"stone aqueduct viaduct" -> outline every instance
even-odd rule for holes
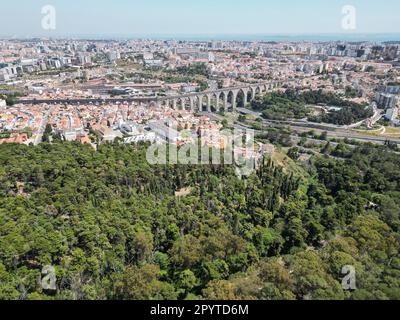
[[[258,94],[272,90],[284,86],[292,86],[303,81],[299,79],[297,80],[272,81],[255,84],[251,84],[234,87],[215,90],[192,93],[174,96],[143,97],[123,98],[91,99],[75,99],[27,100],[22,99],[17,102],[27,104],[40,104],[44,103],[51,104],[66,104],[111,103],[140,102],[155,106],[163,107],[170,107],[176,110],[206,111],[211,112],[217,112],[222,110],[227,111],[234,111],[237,107],[241,107],[252,101]]]
[[[159,97],[149,103],[152,105],[171,107],[177,110],[206,111],[210,112],[229,111],[245,105],[253,100],[259,94],[282,86],[282,85],[290,83],[287,81],[274,81],[272,82],[235,87],[231,88],[227,88],[210,91],[206,91],[198,93],[193,93],[179,96]],[[240,96],[241,100],[239,105],[238,101]]]

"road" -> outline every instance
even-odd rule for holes
[[[37,145],[41,143],[44,132],[47,125],[49,116],[51,112],[52,107],[50,106],[48,110],[46,112],[43,117],[42,122],[40,126],[40,128],[37,135],[36,136],[34,140],[34,145]]]
[[[380,144],[384,144],[388,140],[400,144],[400,139],[396,138],[392,138],[384,136],[375,136],[348,130],[347,129],[327,127],[322,127],[318,125],[313,125],[300,123],[296,123],[290,122],[289,124],[281,123],[281,126],[284,125],[290,128],[290,129],[299,133],[313,131],[318,134],[326,132],[328,137],[331,138],[356,140],[362,142],[370,142]],[[275,123],[264,121],[262,125],[273,127],[278,125]]]
[[[314,123],[304,120],[281,121],[269,120],[263,120],[263,124],[267,127],[271,127],[280,126],[284,125],[290,127],[291,130],[299,132],[307,132],[313,130],[317,133],[327,132],[328,137],[333,138],[339,138],[343,139],[345,138],[352,139],[363,142],[369,142],[383,144],[388,140],[400,144],[400,138],[395,138],[383,136],[368,135],[367,133],[361,133],[349,130],[353,126],[343,126],[328,124],[324,124]],[[237,110],[246,114],[250,114],[257,117],[261,117],[261,113],[246,109],[240,108]],[[382,114],[379,110],[374,110],[374,114],[371,120],[376,122],[381,118]]]
[[[283,121],[263,120],[262,124],[265,128],[265,130],[253,130],[257,133],[262,133],[268,130],[268,128],[278,128],[283,126],[288,127],[293,131],[299,134],[313,130],[317,134],[321,134],[326,131],[328,138],[345,139],[354,140],[362,142],[369,142],[377,144],[384,144],[388,140],[400,144],[400,139],[396,138],[390,138],[383,136],[382,137],[370,135],[370,136],[345,129],[335,126],[315,124],[314,123],[290,121]],[[214,113],[201,113],[208,116],[212,119],[215,119],[220,121],[224,119],[224,117]],[[251,127],[240,124],[236,124],[235,126],[242,129],[251,129]],[[259,113],[245,109],[254,115],[259,116]],[[292,135],[292,139],[293,138],[299,139],[297,135]],[[310,139],[307,140],[311,141]]]

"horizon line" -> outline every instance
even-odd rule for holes
[[[284,41],[289,39],[273,40],[260,38],[265,37],[280,38],[297,38],[292,40],[296,42],[307,41],[324,42],[328,41],[373,42],[396,42],[400,41],[400,32],[383,32],[377,33],[359,32],[345,32],[341,33],[334,32],[330,33],[219,33],[151,33],[147,34],[143,33],[133,34],[111,33],[105,34],[98,33],[92,34],[58,34],[22,35],[0,35],[0,40],[27,40],[31,39],[56,40],[111,40],[163,40],[206,41],[249,41],[253,42],[262,41]],[[331,36],[333,39],[322,39]],[[319,36],[321,39],[317,39]]]

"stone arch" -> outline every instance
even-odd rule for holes
[[[223,111],[227,110],[227,93],[223,91],[218,93],[220,102],[219,107],[217,111]]]
[[[207,112],[208,110],[209,100],[209,96],[206,94],[202,94],[198,96],[199,98],[199,111],[202,112]]]
[[[246,98],[246,102],[248,103],[252,101],[254,96],[254,91],[252,87],[248,87],[250,88],[247,88]]]
[[[195,102],[194,102],[196,107],[194,108],[199,112],[203,111],[202,110],[202,95],[197,95],[195,98]]]
[[[252,87],[251,86],[252,94],[252,99],[254,99],[256,95],[256,92],[258,87],[256,86]]]
[[[236,103],[236,98],[237,92],[231,90],[226,93],[227,101],[226,111],[233,111],[234,107],[234,103]]]
[[[186,109],[187,102],[185,97],[180,97],[179,100],[180,104],[179,102],[179,108],[182,112],[183,111]]]
[[[177,99],[177,110],[184,110],[185,108],[185,99],[181,97]]]
[[[177,98],[176,100],[175,98],[171,100],[172,109],[177,110],[178,106],[177,105]]]
[[[243,88],[240,88],[237,93],[236,100],[236,105],[233,106],[234,109],[238,108],[243,107],[246,105],[247,101],[247,93],[248,93],[247,89]]]
[[[190,107],[190,111],[195,112],[196,108],[196,97],[192,96],[191,96],[188,98]]]
[[[218,112],[219,110],[219,105],[220,101],[219,96],[219,92],[215,92],[211,94],[211,111],[214,112]]]
[[[184,110],[189,111],[191,111],[191,101],[190,97],[184,97],[183,100],[185,101]]]
[[[194,111],[201,112],[201,104],[200,106],[201,99],[199,95],[197,95],[193,97],[194,109]]]
[[[168,99],[169,100],[165,100],[165,107],[168,108],[173,108],[173,101]]]

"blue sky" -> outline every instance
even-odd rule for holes
[[[349,32],[341,29],[342,9],[343,5],[354,5],[357,10],[357,26],[356,33],[400,33],[400,0],[258,0],[3,0],[0,21],[0,35],[15,36],[104,35],[211,34],[267,34],[338,33]],[[48,4],[54,5],[57,11],[57,27],[55,31],[46,31],[41,28],[41,7]]]

